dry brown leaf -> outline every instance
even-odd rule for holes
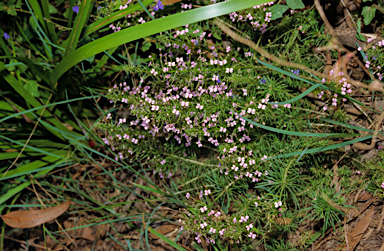
[[[162,3],[164,6],[167,5],[175,3],[180,1],[182,0],[163,0]]]
[[[374,206],[372,206],[372,207],[368,213],[347,233],[349,245],[349,250],[354,250],[356,246],[357,246],[364,234],[370,224],[374,214]]]
[[[176,226],[171,224],[164,224],[166,225],[162,225],[155,231],[157,231],[161,234],[164,235],[172,231],[176,228]],[[150,233],[150,236],[155,240],[159,239],[160,238],[154,235],[155,234]]]
[[[82,238],[83,238],[87,240],[94,241],[95,241],[95,237],[96,237],[93,233],[93,229],[90,227],[86,227],[83,229]]]
[[[369,199],[373,198],[372,194],[368,193],[370,192],[363,191],[362,195],[358,198],[358,201],[367,201]]]
[[[42,224],[50,221],[57,218],[67,210],[70,205],[71,201],[67,199],[67,201],[55,207],[40,210],[18,211],[14,211],[1,216],[0,216],[7,225],[14,228],[31,228]]]

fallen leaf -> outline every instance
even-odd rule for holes
[[[360,197],[359,196],[358,201],[368,201],[366,200],[370,199],[374,197],[369,193],[365,191],[364,191]]]
[[[163,225],[162,225],[157,229],[156,230],[156,231],[163,235],[164,235],[174,230],[176,227],[175,225],[167,224]],[[160,238],[155,235],[151,233],[150,232],[150,236],[154,239],[156,240]]]
[[[95,241],[95,237],[96,237],[93,233],[93,229],[90,227],[86,227],[83,229],[82,238],[83,238],[87,240],[94,241]]]
[[[354,250],[356,246],[357,246],[364,234],[370,224],[374,214],[374,206],[372,206],[372,207],[368,213],[347,233],[349,245],[349,250]]]
[[[58,217],[66,211],[70,205],[71,201],[67,199],[67,201],[55,207],[40,210],[18,211],[14,211],[1,216],[0,217],[3,219],[4,223],[11,227],[16,228],[31,228],[42,224],[50,221]]]

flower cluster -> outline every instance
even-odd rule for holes
[[[270,2],[255,6],[253,8],[241,11],[242,12],[233,12],[229,14],[230,20],[233,22],[250,22],[251,26],[256,30],[254,31],[259,30],[264,34],[267,30],[268,24],[272,21],[271,16],[272,18],[272,14],[270,11],[267,7],[268,5],[268,7],[274,4],[274,2],[272,1]]]
[[[366,50],[364,52],[363,48],[359,47],[357,51],[360,51],[364,58],[365,67],[369,69],[373,72],[373,75],[376,75],[380,81],[383,79],[383,72],[381,66],[384,62],[383,54],[384,48],[384,40],[378,39],[369,38],[367,41],[369,43]]]

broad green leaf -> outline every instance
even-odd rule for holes
[[[288,10],[289,8],[289,7],[285,5],[275,4],[277,5],[273,5],[270,9],[271,13],[272,11],[272,15],[271,19],[274,20],[275,20],[282,17],[284,12]]]
[[[58,13],[57,9],[52,5],[50,3],[48,7],[49,8],[49,12],[50,14],[54,14]]]
[[[7,9],[7,14],[13,16],[17,16],[17,13],[15,9],[15,5],[11,5],[11,7]]]
[[[374,7],[369,6],[365,6],[363,9],[362,14],[364,18],[364,23],[365,25],[369,25],[374,17],[375,17],[376,8]]]
[[[16,4],[16,8],[21,8],[22,4],[22,0],[17,0]],[[1,7],[1,6],[0,5],[0,7]]]
[[[126,43],[152,35],[188,24],[194,23],[233,12],[253,7],[253,6],[269,2],[266,0],[244,0],[240,1],[230,1],[218,3],[172,15],[166,17],[128,28],[101,38],[94,41],[83,46],[71,53],[60,62],[55,68],[51,77],[51,83],[56,83],[63,74],[73,66],[91,56],[120,45]]]
[[[26,86],[24,86],[27,91],[33,96],[35,97],[39,97],[40,95],[38,90],[38,86],[37,82],[33,80],[29,80],[25,85]]]
[[[303,0],[287,0],[286,3],[289,7],[290,8],[294,10],[297,9],[303,9],[305,6],[302,1]]]
[[[153,43],[148,42],[146,43],[144,43],[142,47],[142,50],[143,52],[148,51],[152,44]]]

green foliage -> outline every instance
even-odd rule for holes
[[[260,0],[228,1],[199,1],[199,7],[178,3],[165,6],[163,10],[154,11],[157,1],[69,2],[69,7],[62,1],[54,2],[30,0],[0,2],[0,21],[7,20],[6,31],[0,30],[0,76],[1,90],[0,181],[5,184],[0,191],[0,211],[12,200],[29,198],[24,190],[35,178],[49,191],[64,197],[74,196],[77,205],[83,205],[86,211],[94,211],[109,219],[92,225],[126,222],[137,231],[137,217],[147,222],[141,231],[140,247],[149,247],[148,231],[178,250],[182,248],[174,241],[154,230],[153,221],[172,221],[167,218],[151,219],[156,210],[165,203],[173,210],[180,210],[178,217],[183,229],[193,235],[193,246],[199,251],[199,243],[204,239],[214,250],[243,249],[253,250],[261,245],[267,250],[292,250],[305,249],[317,235],[308,231],[301,232],[300,242],[296,246],[290,243],[289,234],[300,230],[299,225],[307,219],[324,226],[321,233],[331,227],[335,230],[345,212],[347,191],[360,187],[383,197],[384,164],[382,151],[378,152],[380,160],[370,160],[364,169],[369,181],[356,180],[354,164],[341,162],[338,169],[340,191],[330,187],[333,181],[333,170],[329,169],[335,159],[344,155],[338,148],[371,139],[373,130],[350,125],[343,104],[365,105],[349,96],[352,90],[346,81],[322,80],[303,70],[277,64],[228,36],[209,19],[221,16],[219,20],[282,60],[318,70],[324,68],[325,56],[312,48],[327,45],[331,37],[325,33],[320,17],[314,8],[306,8],[302,0],[287,0],[285,5]],[[79,182],[72,177],[70,165],[90,164],[100,169],[108,186],[100,187],[91,180],[92,191],[109,200],[101,202],[79,188]],[[124,212],[116,210],[118,199],[126,200],[130,192],[156,209],[150,214],[123,216]],[[369,68],[381,81],[384,61],[382,47],[376,43],[361,54]],[[364,25],[368,25],[379,17],[381,3],[363,8]],[[119,167],[112,171],[95,160],[97,156]],[[129,186],[118,178],[120,174],[134,177]],[[127,248],[119,237],[108,233],[109,237],[122,247]],[[358,20],[357,35],[362,41],[364,26]],[[68,172],[57,176],[49,173],[60,168],[68,168]],[[54,240],[59,233],[44,227],[45,232]],[[85,169],[83,177],[96,178]],[[119,194],[109,197],[109,188]],[[331,55],[334,60],[339,56],[334,50]],[[135,187],[145,192],[137,195]],[[355,131],[369,133],[363,137]],[[138,183],[137,178],[144,180],[145,184]],[[79,6],[78,14],[72,9]],[[322,105],[314,106],[314,100]]]

